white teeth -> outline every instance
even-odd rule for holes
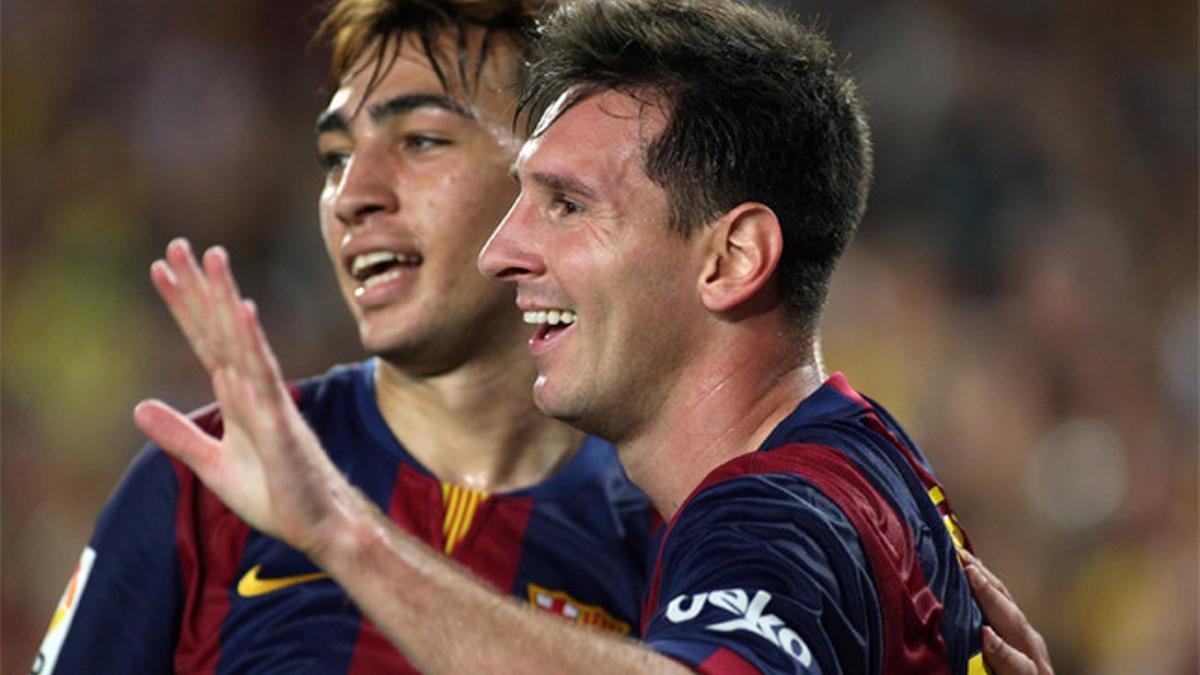
[[[356,277],[363,271],[373,266],[384,263],[395,262],[401,264],[405,264],[419,261],[420,257],[415,255],[411,256],[401,253],[390,251],[379,250],[358,255],[353,259],[351,267],[351,274]]]
[[[356,297],[360,297],[369,289],[380,284],[399,278],[404,271],[396,267],[385,272],[371,276],[362,281],[361,285],[354,289],[354,293]]]
[[[532,324],[548,324],[552,326],[573,324],[576,320],[576,314],[570,310],[540,310],[536,311],[527,311],[523,313],[523,319],[525,323]]]
[[[383,273],[371,276],[364,281],[362,285],[363,288],[370,288],[385,282],[399,278],[402,272],[398,269],[393,269]]]

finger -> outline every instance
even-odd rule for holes
[[[227,412],[231,420],[239,424],[255,438],[258,445],[268,445],[274,440],[279,430],[285,427],[288,413],[294,406],[258,319],[254,303],[249,300],[240,300],[234,317],[240,366],[222,369],[221,377],[214,379],[214,387],[223,410]]]
[[[989,626],[984,626],[983,631],[983,649],[985,660],[991,672],[995,675],[1037,675],[1037,666],[1032,660],[999,637]]]
[[[208,329],[208,319],[210,314],[208,285],[201,272],[188,240],[183,238],[176,238],[169,243],[166,252],[165,259],[176,279],[180,297],[193,325],[199,330]]]
[[[246,448],[257,452],[260,433],[262,413],[245,377],[234,368],[223,368],[213,379],[213,388],[217,403],[220,408],[225,426],[225,439],[241,439],[245,442],[249,442],[249,446],[235,442],[230,446]]]
[[[180,330],[205,369],[212,373],[218,366],[208,348],[202,332],[196,326],[181,297],[176,278],[169,265],[164,260],[157,260],[150,267],[150,277],[153,285]]]
[[[193,344],[194,351],[202,352],[201,359],[206,365],[217,364],[209,369],[211,373],[226,361],[226,356],[218,343],[214,321],[210,285],[204,276],[192,251],[190,243],[185,238],[177,238],[168,245],[166,253],[166,262],[174,278],[178,298],[176,314],[179,321],[186,324],[186,333]]]
[[[244,300],[239,310],[239,320],[241,332],[246,340],[245,345],[248,369],[262,395],[278,396],[282,393],[289,402],[291,397],[286,395],[286,387],[279,364],[259,319],[256,304],[251,300]]]
[[[134,423],[154,442],[171,455],[182,461],[203,480],[219,470],[219,441],[203,431],[189,418],[173,408],[158,400],[147,400],[139,403],[134,410]]]
[[[986,578],[989,584],[993,585],[1007,598],[1012,599],[1012,595],[1007,588],[1003,581],[989,569],[973,554],[965,549],[960,550],[961,557],[966,559],[967,563],[976,567]]]
[[[225,363],[241,368],[243,355],[240,350],[235,317],[240,299],[240,294],[230,271],[228,253],[220,246],[207,249],[203,258],[204,273],[211,293],[214,323],[214,338],[225,357]]]
[[[1007,595],[983,573],[981,566],[972,564],[965,568],[965,573],[981,611],[989,624],[995,628],[998,633],[1026,654],[1034,654],[1033,647],[1030,641],[1033,630],[1023,613],[1013,600]]]

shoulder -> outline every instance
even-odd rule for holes
[[[818,483],[799,472],[758,465],[751,470],[726,472],[706,484],[687,501],[669,526],[664,547],[664,557],[689,556],[702,549],[715,559],[763,556],[773,559],[773,564],[763,567],[764,573],[772,575],[772,568],[785,578],[794,564],[815,570],[822,576],[844,576],[858,574],[866,565],[854,525],[836,501],[830,498]],[[693,565],[671,565],[678,571],[687,571]]]
[[[878,605],[868,563],[852,524],[839,507],[805,476],[785,471],[753,471],[730,475],[694,494],[673,520],[664,542],[648,609],[647,638],[653,648],[698,667],[714,656],[714,649],[725,649],[764,672],[806,672],[817,664],[848,663],[865,672],[870,659],[867,636],[874,635],[879,623]]]
[[[100,515],[99,523],[101,527],[113,521],[127,522],[132,518],[140,520],[159,517],[171,513],[182,487],[193,475],[181,462],[172,458],[158,446],[151,444],[144,447],[135,457]]]
[[[328,413],[339,413],[358,406],[364,398],[369,399],[371,393],[369,387],[372,370],[369,361],[335,365],[322,374],[288,382],[287,386],[292,399],[310,423]],[[224,432],[222,412],[215,402],[192,411],[188,416],[204,431],[219,438]]]
[[[335,365],[323,374],[290,382],[288,386],[293,398],[302,410],[325,406],[338,402],[355,403],[359,397],[371,395],[373,391],[373,367],[370,361]]]

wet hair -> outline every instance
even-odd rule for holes
[[[648,177],[667,191],[671,229],[686,237],[742,202],[761,202],[777,213],[785,246],[776,276],[787,316],[803,336],[815,331],[828,291],[830,276],[863,214],[871,177],[872,155],[867,122],[853,81],[842,71],[828,42],[819,32],[777,12],[721,0],[580,0],[562,6],[543,21],[520,109],[527,114],[528,132],[532,133],[543,113],[566,92],[572,92],[559,114],[592,93],[609,89],[624,92],[651,105],[661,105],[668,121],[664,130],[644,150],[643,167]]]
[[[339,0],[331,6],[315,33],[313,42],[328,41],[333,49],[327,85],[331,91],[336,90],[342,81],[352,74],[351,69],[366,56],[373,70],[366,89],[368,96],[386,74],[397,56],[399,43],[407,35],[414,35],[446,92],[453,93],[452,84],[461,87],[461,94],[470,98],[488,57],[499,41],[505,41],[516,50],[514,80],[511,84],[517,89],[522,85],[526,52],[538,12],[546,4],[535,0]],[[472,54],[469,33],[476,28],[483,34],[476,53]],[[450,38],[454,54],[444,47],[444,38]]]

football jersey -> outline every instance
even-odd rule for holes
[[[854,391],[837,373],[782,421],[757,451],[737,457],[714,470],[690,495],[665,529],[643,612],[644,638],[650,647],[705,673],[840,673],[892,675],[902,673],[983,673],[980,613],[959,564],[956,548],[969,545],[927,461],[897,423],[881,407]]]
[[[152,445],[141,453],[99,517],[98,524],[62,599],[32,672],[195,673],[402,673],[415,671],[335,583],[300,552],[253,529],[224,506],[185,466]],[[415,461],[391,433],[376,405],[373,361],[335,368],[325,375],[292,387],[299,407],[338,469],[401,528],[470,569],[493,587],[571,622],[619,634],[636,634],[647,564],[646,551],[653,512],[644,496],[627,480],[611,445],[590,436],[557,474],[534,486],[501,494],[489,494],[439,481]],[[212,409],[196,418],[208,431],[219,433],[219,416]]]

